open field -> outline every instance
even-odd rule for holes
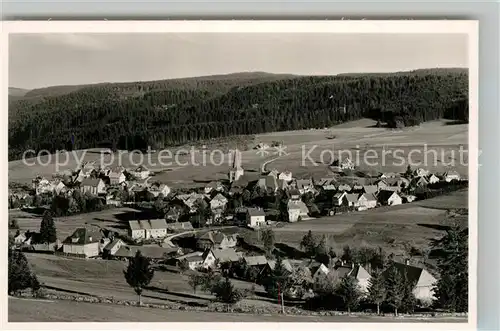
[[[89,260],[41,254],[26,253],[29,262],[40,281],[52,291],[75,292],[89,295],[105,297],[112,297],[119,300],[138,300],[134,290],[126,283],[122,272],[126,267],[127,263],[123,261],[105,260]],[[213,297],[200,291],[194,294],[192,289],[188,284],[188,276],[171,271],[156,271],[153,280],[143,294],[143,303],[159,303],[174,302],[186,304],[208,304]],[[253,284],[233,279],[234,286],[241,289],[250,289]],[[253,304],[267,304],[274,305],[274,303],[259,300],[245,299]],[[256,285],[257,292],[263,290],[260,286]]]
[[[372,210],[351,212],[338,215],[318,218],[295,223],[286,223],[281,227],[274,228],[276,241],[299,249],[299,244],[303,236],[310,230],[318,237],[324,234],[328,236],[332,245],[339,251],[347,244],[351,247],[359,247],[364,246],[381,247],[388,252],[392,252],[396,254],[403,252],[408,244],[418,248],[425,248],[429,243],[430,239],[440,237],[443,233],[439,226],[450,225],[452,221],[459,221],[467,225],[467,216],[462,216],[451,219],[447,214],[447,209],[462,208],[467,208],[467,190],[452,192],[451,194],[413,203],[387,207],[380,207]],[[258,243],[258,231],[245,231],[245,236],[252,243]]]
[[[447,121],[437,121],[424,123],[419,126],[396,131],[374,127],[375,121],[364,119],[326,129],[280,132],[257,135],[247,151],[241,152],[244,169],[258,171],[265,161],[276,158],[275,149],[270,149],[268,155],[258,154],[251,148],[260,142],[272,143],[279,140],[285,147],[286,154],[271,163],[267,168],[275,168],[281,171],[287,169],[298,175],[326,175],[329,171],[321,161],[326,162],[331,159],[331,151],[337,158],[339,151],[341,157],[349,157],[349,150],[354,161],[361,170],[367,168],[383,171],[403,171],[406,167],[405,161],[409,158],[415,163],[427,163],[421,165],[432,171],[444,171],[449,168],[453,168],[463,175],[468,175],[467,165],[468,125],[446,125]],[[205,155],[201,152],[185,155],[176,155],[177,148],[172,148],[172,157],[153,153],[143,156],[144,163],[152,170],[159,173],[153,179],[175,186],[183,186],[199,181],[227,178],[227,172],[231,162],[229,154],[213,153],[214,165],[210,160],[210,148]],[[20,160],[9,162],[9,181],[14,182],[29,183],[36,175],[51,176],[55,171],[56,155],[51,155],[50,162],[46,167],[38,163],[29,167]],[[91,161],[101,161],[101,155],[98,150],[79,150],[71,154],[66,165],[60,167],[60,170],[75,169],[78,160]],[[102,155],[102,161],[117,166],[120,159],[123,166],[129,167],[134,163],[138,164],[141,159],[139,154],[121,151],[112,155]],[[363,156],[368,148],[372,150],[365,163]],[[464,150],[462,157],[465,164],[460,164],[460,145]],[[308,157],[303,164],[303,150],[305,155],[312,149],[309,155],[313,162]],[[42,162],[50,161],[47,155],[40,158]],[[65,161],[66,157],[62,153],[59,157],[61,162]],[[384,146],[385,156],[381,153]],[[159,164],[160,157],[164,165]],[[427,149],[427,159],[424,153]],[[454,160],[454,166],[450,166]]]
[[[95,225],[101,228],[105,228],[116,232],[126,234],[127,232],[129,219],[136,219],[141,212],[135,209],[123,207],[124,208],[112,208],[90,213],[54,218],[58,239],[62,241],[72,234],[76,228],[92,225]],[[39,231],[42,216],[19,210],[9,210],[9,219],[17,219],[21,231]]]
[[[298,316],[276,315],[254,315],[230,313],[189,312],[139,307],[123,306],[66,301],[44,301],[12,298],[8,299],[8,322],[15,322],[144,322],[261,322],[369,322],[373,323],[380,322],[386,323],[390,322],[437,323],[467,323],[467,318],[401,318],[366,316]]]

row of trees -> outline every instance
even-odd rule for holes
[[[278,80],[232,88],[221,93],[181,89],[147,92],[129,95],[115,92],[107,86],[88,88],[37,103],[20,103],[15,105],[15,115],[9,118],[9,159],[19,158],[25,150],[88,148],[99,146],[124,149],[146,149],[148,145],[157,148],[201,140],[245,134],[255,134],[272,131],[322,128],[367,116],[385,120],[381,114],[410,114],[416,122],[436,119],[448,115],[456,119],[463,117],[454,110],[457,103],[467,99],[467,72],[448,71],[444,69],[432,72],[391,75],[364,75],[321,77],[305,77]],[[467,105],[465,101],[459,104]]]

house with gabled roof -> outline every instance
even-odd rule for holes
[[[434,288],[436,284],[437,279],[433,276],[426,270],[424,268],[410,265],[408,260],[404,263],[394,262],[393,265],[398,270],[401,275],[406,274],[407,278],[409,282],[415,284],[413,289],[413,293],[417,299],[423,301],[432,302],[435,298],[435,293]],[[382,273],[383,278],[388,276],[389,270],[389,268]]]
[[[220,192],[224,192],[225,188],[223,184],[221,182],[217,181],[210,181],[204,188],[204,190],[205,194],[209,194],[213,192],[213,191]]]
[[[135,220],[129,221],[129,234],[132,239],[136,240],[140,240],[144,239],[146,240],[153,239],[162,238],[166,237],[167,233],[167,224],[165,219],[154,219],[152,220]]]
[[[349,192],[353,189],[352,188],[349,184],[343,183],[338,186],[338,191],[341,192]]]
[[[333,205],[336,206],[340,206],[347,205],[347,201],[346,199],[347,193],[344,191],[343,191],[335,194],[333,198]]]
[[[377,205],[377,198],[371,193],[364,193],[360,195],[358,199],[358,205],[360,209],[371,209],[376,207]]]
[[[214,196],[210,202],[210,208],[213,210],[223,210],[225,209],[228,202],[228,199],[221,194],[219,192],[215,197]]]
[[[347,206],[352,207],[358,207],[359,205],[358,200],[359,194],[346,194],[346,196]]]
[[[304,194],[308,192],[313,192],[315,191],[314,186],[312,179],[308,178],[310,179],[298,179],[295,181],[295,185],[301,194]]]
[[[428,170],[421,168],[419,168],[414,170],[413,175],[417,177],[425,177],[429,175],[429,171]]]
[[[116,167],[114,168],[109,170],[105,172],[105,174],[109,179],[110,185],[118,185],[125,182],[126,180],[126,176],[123,167]]]
[[[288,171],[283,171],[278,175],[278,179],[282,180],[288,183],[289,181],[290,183],[293,179],[292,172]]]
[[[364,193],[376,195],[378,193],[378,189],[377,185],[364,185],[362,189],[363,194]]]
[[[87,257],[95,257],[100,255],[102,247],[101,246],[101,241],[103,237],[102,233],[99,231],[87,228],[78,228],[68,237],[63,241],[63,252],[66,254],[82,256]]]
[[[308,217],[309,212],[308,208],[304,202],[300,200],[289,200],[287,204],[288,215],[289,217],[289,222],[295,222],[301,220]]]
[[[415,177],[411,180],[410,185],[410,187],[414,188],[423,187],[427,186],[429,184],[425,177],[421,176],[423,177]]]
[[[259,256],[247,256],[243,257],[243,262],[248,266],[260,267],[264,267],[268,262],[266,257],[262,255],[257,255]]]
[[[247,211],[247,218],[246,216],[247,225],[252,228],[256,228],[262,226],[266,224],[265,215],[266,217],[265,213],[262,209],[252,208],[248,208]]]
[[[322,178],[318,181],[317,185],[321,187],[324,190],[329,191],[333,191],[337,189],[336,187],[337,183],[336,179],[334,178]]]
[[[236,247],[237,243],[237,235],[227,235],[219,231],[209,231],[204,234],[198,238],[196,246],[197,245],[198,249],[203,250],[215,248],[216,249],[224,249]]]
[[[239,261],[242,256],[236,252],[236,250],[232,248],[225,249],[209,249],[204,252],[203,257],[203,262],[202,266],[206,269],[215,269],[219,267],[217,263],[234,263]]]
[[[107,256],[114,256],[119,249],[126,244],[121,240],[122,239],[116,238],[105,246],[103,249],[103,254]]]
[[[427,180],[429,184],[434,184],[440,182],[439,176],[438,178],[435,174],[429,174],[431,175],[427,176],[426,180]]]
[[[443,177],[446,182],[450,182],[454,180],[460,180],[461,178],[460,174],[457,171],[453,170],[448,170],[450,171],[446,171],[443,175]]]
[[[398,193],[393,191],[387,190],[381,190],[377,196],[378,201],[383,205],[391,206],[398,205],[402,204],[402,199],[398,194]]]
[[[95,195],[103,194],[106,193],[105,186],[105,184],[103,180],[99,178],[84,178],[80,185],[80,189],[82,193],[89,193]]]

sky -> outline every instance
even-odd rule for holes
[[[107,82],[143,81],[253,71],[307,75],[332,75],[341,73],[402,71],[423,68],[450,67],[468,67],[467,34],[353,34],[323,33],[305,34],[289,33],[285,34],[215,33],[182,33],[132,34],[128,33],[112,34],[75,34],[69,33],[41,34],[10,34],[9,39],[9,86],[30,89],[58,85],[72,85]]]

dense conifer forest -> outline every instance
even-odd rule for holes
[[[308,76],[276,75],[264,73],[248,73],[147,82],[121,83],[109,83],[90,85],[52,87],[29,91],[22,97],[17,96],[9,101],[9,159],[19,159],[26,149],[54,151],[58,149],[105,147],[120,149],[133,149],[160,148],[201,140],[245,134],[256,134],[264,132],[326,127],[339,123],[366,117],[373,118],[390,127],[408,126],[445,117],[463,122],[468,121],[468,70],[454,69],[427,69],[408,72],[385,74],[361,74],[329,76]]]

